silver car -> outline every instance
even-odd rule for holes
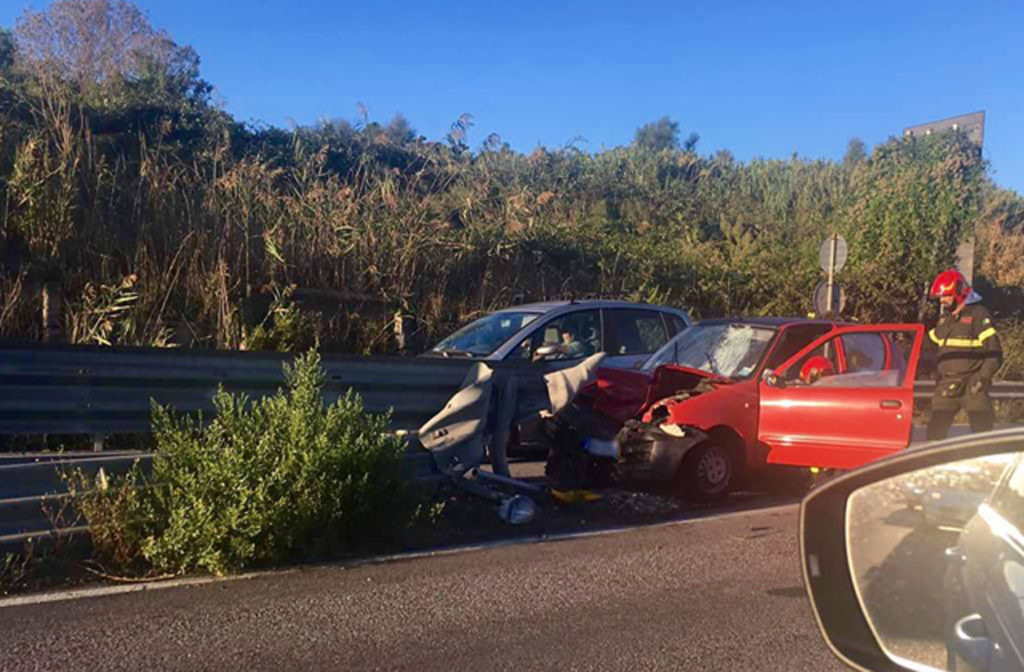
[[[600,300],[575,301],[554,301],[517,306],[491,313],[472,322],[441,341],[425,355],[440,357],[460,357],[491,361],[522,361],[527,362],[578,361],[598,352],[605,352],[607,357],[603,365],[618,368],[634,368],[692,322],[687,312],[669,307],[622,301]]]

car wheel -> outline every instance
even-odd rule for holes
[[[679,493],[684,499],[706,502],[719,500],[727,496],[731,489],[734,470],[734,461],[731,452],[723,446],[711,443],[707,443],[696,447],[687,454],[683,461],[678,479]]]

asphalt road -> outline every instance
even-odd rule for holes
[[[802,587],[796,539],[797,507],[789,506],[676,524],[545,543],[508,545],[469,552],[354,567],[328,566],[229,581],[22,606],[0,606],[0,669],[5,670],[439,670],[811,670],[818,672],[847,669],[834,659],[819,636]]]

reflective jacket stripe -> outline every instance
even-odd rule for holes
[[[934,329],[929,331],[929,336],[932,341],[938,345],[948,347],[971,348],[980,348],[984,347],[985,341],[996,335],[996,331],[993,327],[989,327],[980,333],[976,339],[964,339],[954,338],[940,339],[936,334]]]
[[[977,337],[976,341],[980,343],[984,343],[989,338],[996,335],[996,331],[994,327],[989,327],[981,332]]]

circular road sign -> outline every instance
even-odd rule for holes
[[[815,290],[813,301],[816,314],[822,317],[828,317],[827,301],[828,287],[827,282],[821,282]],[[832,314],[837,315],[841,313],[845,307],[847,297],[840,284],[834,282],[832,288]]]
[[[840,234],[834,234],[836,245],[835,250],[834,271],[837,272],[843,268],[848,258],[848,246],[844,237]],[[821,268],[825,273],[829,272],[829,266],[832,248],[833,236],[829,236],[822,244],[819,250],[819,260]]]

